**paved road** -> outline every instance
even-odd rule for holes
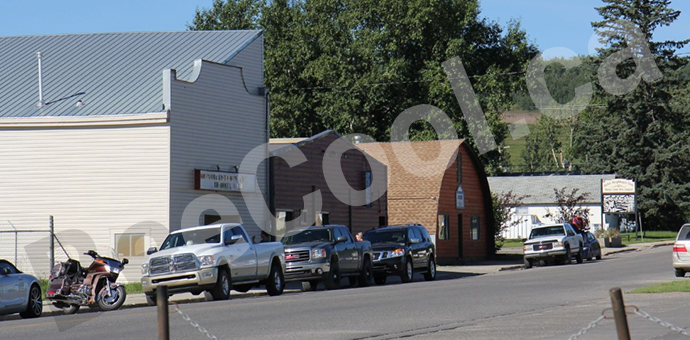
[[[669,260],[670,247],[660,247],[640,252],[615,255],[597,262],[502,272],[496,274],[426,282],[419,276],[415,283],[292,294],[275,297],[261,297],[180,305],[181,309],[221,339],[387,339],[409,336],[421,339],[503,339],[566,338],[601,314],[601,310],[609,305],[608,289],[619,285],[625,291],[635,287],[674,279]],[[156,339],[156,308],[148,307],[105,313],[92,313],[27,320],[0,321],[0,339],[59,339],[94,338],[106,335],[110,339]],[[648,310],[670,318],[674,313],[667,308],[683,309],[686,302],[675,297],[666,299],[668,308],[655,305],[656,298],[628,295],[626,299],[638,301]],[[171,314],[171,339],[205,339],[202,335],[175,314]],[[599,334],[601,339],[614,339],[612,322],[606,319],[609,332]],[[667,334],[660,328],[657,335]]]

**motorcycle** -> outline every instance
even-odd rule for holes
[[[66,314],[75,314],[81,306],[87,306],[105,311],[115,310],[121,307],[125,300],[126,294],[125,287],[116,281],[124,266],[129,263],[128,259],[118,260],[101,256],[93,250],[89,250],[85,255],[91,256],[94,260],[86,270],[82,268],[80,262],[71,258],[54,266],[51,271],[49,288],[46,293],[46,299],[53,301],[53,306],[63,309]]]

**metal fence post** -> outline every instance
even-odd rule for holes
[[[630,335],[626,312],[621,289],[617,287],[610,289],[610,294],[612,305],[613,312],[615,320],[618,337],[619,340],[631,340]]]
[[[169,323],[168,300],[168,293],[167,286],[163,285],[156,288],[156,295],[158,318],[158,340],[169,340]]]
[[[50,262],[50,266],[49,271],[51,271],[54,266],[54,252],[55,248],[54,241],[54,218],[51,214],[51,216],[49,216],[50,239],[50,256],[49,254]]]

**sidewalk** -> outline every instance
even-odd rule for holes
[[[513,259],[503,260],[493,260],[483,261],[466,265],[452,266],[439,266],[437,270],[439,274],[444,273],[461,273],[471,275],[473,274],[478,275],[496,273],[501,271],[523,269],[523,262],[522,258],[516,259],[515,257],[523,255],[523,248],[514,248],[504,248],[498,251],[497,255],[512,255]],[[609,256],[615,254],[628,252],[641,251],[652,248],[663,246],[673,245],[675,241],[658,241],[660,242],[638,243],[619,248],[602,248],[602,256]]]

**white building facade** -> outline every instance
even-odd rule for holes
[[[0,45],[5,52],[0,59],[9,71],[0,76],[0,89],[4,94],[0,101],[0,168],[0,256],[16,263],[21,270],[46,278],[49,270],[50,237],[45,232],[27,233],[23,231],[46,231],[53,215],[56,240],[55,261],[66,259],[60,244],[68,255],[88,264],[91,259],[81,254],[92,248],[105,256],[128,258],[130,262],[122,276],[125,281],[139,281],[139,268],[148,247],[160,245],[169,231],[213,222],[221,218],[227,221],[242,221],[252,234],[258,234],[268,221],[262,212],[249,215],[248,206],[263,203],[268,187],[266,161],[242,178],[254,180],[249,190],[200,188],[196,174],[202,170],[236,179],[239,166],[250,151],[268,142],[268,114],[263,82],[263,37],[261,31],[217,31],[209,32],[126,33],[15,37],[0,37]],[[41,74],[43,105],[39,105],[39,91],[36,52],[41,52]]]
[[[492,193],[497,194],[504,194],[510,192],[516,196],[527,196],[522,200],[523,204],[514,210],[513,219],[514,225],[504,231],[502,235],[507,239],[520,239],[528,237],[534,225],[562,222],[555,219],[558,209],[557,201],[554,189],[560,190],[565,188],[565,194],[570,194],[573,189],[578,189],[578,194],[587,193],[588,199],[581,203],[581,207],[589,210],[588,218],[590,230],[606,228],[601,202],[601,180],[613,179],[616,175],[585,175],[549,174],[547,175],[532,175],[498,176],[488,178]]]

